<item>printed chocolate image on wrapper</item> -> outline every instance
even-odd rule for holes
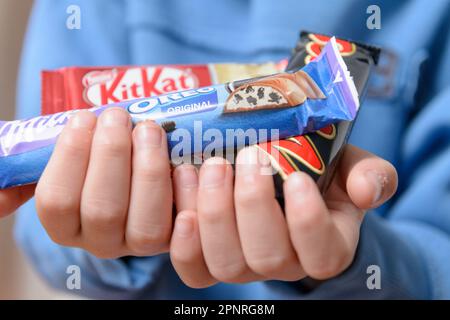
[[[352,121],[356,115],[359,105],[356,89],[344,62],[339,54],[336,42],[333,37],[327,44],[317,58],[301,69],[262,78],[245,80],[245,91],[250,91],[249,86],[259,87],[255,90],[257,98],[250,95],[245,99],[248,103],[238,112],[227,112],[240,106],[228,104],[230,96],[236,98],[229,91],[229,84],[212,86],[182,91],[129,101],[124,101],[100,107],[88,109],[97,115],[107,108],[114,106],[122,107],[130,113],[133,123],[149,119],[153,120],[162,125],[171,122],[170,127],[176,129],[168,133],[169,148],[171,151],[179,145],[179,140],[171,138],[181,129],[189,133],[192,138],[196,135],[196,124],[200,119],[203,130],[214,129],[224,133],[228,130],[252,130],[267,132],[262,136],[258,134],[254,140],[240,142],[223,140],[219,148],[238,148],[248,144],[270,141],[272,130],[278,130],[276,138],[286,138],[312,132],[341,121]],[[59,133],[75,110],[55,114],[28,119],[0,123],[0,188],[37,182],[49,159]],[[192,141],[188,147],[181,150],[180,155],[201,153],[211,141],[202,140],[199,145]],[[261,94],[258,98],[258,90],[262,88],[267,91],[268,98]]]
[[[312,78],[306,73],[302,71],[298,71],[290,74],[283,74],[275,76],[263,78],[263,79],[239,86],[238,88],[232,90],[225,104],[224,112],[228,113],[267,109],[292,107],[298,105],[303,104],[307,98],[312,99],[326,99],[324,94]]]

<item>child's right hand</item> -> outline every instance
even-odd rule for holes
[[[56,242],[62,245],[80,247],[101,258],[115,258],[128,255],[141,256],[153,255],[168,251],[172,228],[172,190],[166,136],[165,132],[155,123],[148,121],[139,124],[132,130],[130,118],[126,111],[119,108],[112,108],[103,112],[98,119],[91,112],[81,111],[74,115],[61,133],[51,158],[36,188],[35,196],[38,215],[49,236]]]

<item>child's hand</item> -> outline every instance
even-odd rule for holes
[[[360,226],[365,210],[381,205],[393,195],[397,186],[397,172],[391,164],[365,151],[350,145],[345,148],[338,171],[326,196],[322,197],[314,181],[305,173],[295,173],[290,176],[284,186],[286,217],[275,199],[272,176],[261,174],[268,166],[268,159],[253,147],[247,148],[240,152],[237,159],[234,187],[232,167],[220,158],[211,158],[201,167],[198,180],[194,167],[185,165],[177,168],[174,175],[176,203],[179,212],[176,219],[170,250],[172,262],[181,279],[190,287],[206,287],[218,282],[244,282],[274,279],[289,281],[298,280],[308,276],[318,279],[325,279],[338,275],[351,264],[358,244]]]
[[[0,218],[8,215],[12,213],[33,196],[35,188],[35,185],[27,185],[23,186],[17,187],[1,190],[0,191]]]
[[[140,123],[132,132],[130,118],[126,111],[119,108],[112,108],[103,112],[98,119],[91,112],[83,111],[73,116],[61,134],[51,158],[36,188],[36,204],[39,217],[50,237],[56,242],[63,245],[80,247],[101,258],[113,258],[128,255],[152,255],[167,251],[172,230],[172,192],[166,135],[160,127],[151,122]]]

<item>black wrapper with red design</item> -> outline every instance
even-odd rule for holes
[[[295,171],[303,171],[307,173],[317,182],[322,193],[326,191],[334,175],[341,154],[350,134],[354,122],[342,122],[336,125],[332,125],[316,132],[279,141],[274,141],[257,145],[271,155],[273,166],[277,173],[274,177],[277,199],[283,205],[283,191],[282,184],[289,174]],[[377,65],[380,52],[380,48],[343,39],[337,38],[338,47],[354,81],[359,95],[361,106],[363,102],[367,85],[372,68]],[[305,65],[317,57],[325,44],[332,36],[302,31],[286,69],[295,70]]]

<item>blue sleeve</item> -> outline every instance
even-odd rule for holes
[[[55,244],[48,236],[34,211],[34,201],[30,201],[22,209],[16,220],[15,233],[17,242],[38,273],[53,287],[60,290],[77,294],[90,298],[115,299],[131,299],[141,297],[145,294],[158,296],[158,290],[152,290],[168,260],[167,255],[155,257],[139,258],[133,257],[126,259],[99,259],[91,255],[82,249],[65,247]],[[80,274],[80,289],[74,290],[67,286],[67,282],[70,278],[70,266],[79,266]]]
[[[350,268],[338,277],[321,283],[306,294],[303,282],[287,286],[281,283],[269,283],[287,298],[325,299],[323,298],[372,299],[402,298],[407,299],[450,299],[450,279],[449,275],[450,265],[450,110],[447,105],[450,100],[450,86],[439,95],[428,103],[412,123],[404,138],[403,157],[403,167],[408,169],[400,171],[401,193],[384,218],[375,212],[368,212],[362,225],[357,254]],[[381,289],[368,289],[367,280],[372,273],[368,271],[368,266],[377,265],[380,271]]]
[[[126,28],[121,26],[121,8],[116,0],[112,6],[110,1],[71,1],[52,0],[48,1],[36,1],[29,25],[24,48],[18,86],[18,117],[22,119],[40,114],[40,70],[51,69],[69,65],[111,65],[126,64],[128,58]],[[45,279],[56,288],[66,290],[67,266],[76,265],[80,267],[82,277],[81,290],[76,292],[89,297],[114,298],[131,298],[139,295],[142,290],[148,291],[167,256],[144,258],[131,258],[126,260],[100,260],[82,250],[59,246],[49,239],[37,218],[34,207],[34,200],[22,207],[17,216],[15,233],[19,244],[31,262]],[[66,8],[73,4],[80,5],[82,21],[81,30],[70,30],[66,28]],[[105,19],[95,19],[101,7]],[[114,22],[116,32],[107,32],[108,28]],[[83,25],[87,21],[92,25]]]

